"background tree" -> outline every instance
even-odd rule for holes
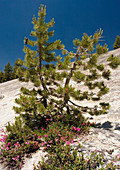
[[[0,73],[0,83],[3,83],[5,80],[4,72],[2,70]]]
[[[5,81],[8,81],[14,79],[13,67],[11,66],[9,62],[7,63],[9,64],[5,65],[4,72],[5,76],[4,74],[5,78]]]
[[[120,48],[120,36],[118,34],[115,41],[115,42],[113,46],[114,49]]]
[[[17,59],[14,64],[13,70],[14,74],[14,78],[18,78],[17,74],[17,70],[19,67],[24,70],[26,69],[23,67],[22,66],[19,62],[19,59]]]
[[[22,67],[19,67],[16,71],[20,81],[30,81],[36,86],[32,90],[22,87],[21,92],[20,98],[18,98],[14,101],[20,106],[18,107],[14,107],[15,112],[20,115],[24,123],[32,129],[40,127],[46,125],[45,122],[46,118],[50,118],[54,121],[62,116],[63,120],[67,123],[79,125],[79,123],[84,121],[82,114],[86,112],[90,113],[92,115],[105,114],[109,108],[109,103],[100,103],[100,105],[92,108],[88,107],[84,107],[79,105],[72,101],[72,98],[79,101],[87,99],[88,100],[100,100],[101,97],[106,94],[109,90],[102,80],[99,78],[104,78],[109,80],[110,75],[110,71],[105,69],[104,64],[98,64],[97,61],[100,55],[108,51],[107,45],[101,46],[98,42],[103,32],[100,28],[93,36],[89,36],[84,33],[81,42],[78,38],[73,41],[74,46],[76,46],[76,52],[68,52],[62,44],[60,40],[52,41],[48,39],[53,36],[54,31],[48,30],[49,28],[53,27],[54,23],[54,19],[47,23],[45,23],[46,9],[42,4],[39,10],[37,19],[33,15],[33,20],[34,30],[32,30],[30,34],[35,40],[31,40],[25,36],[25,44],[24,48],[25,56],[25,60],[23,61],[19,59],[18,62]],[[82,91],[79,89],[75,89],[70,83],[71,78],[78,83],[83,82],[85,87],[86,87],[86,91]],[[63,63],[61,56],[56,56],[56,50],[62,50],[65,56]],[[114,59],[109,58],[110,67],[114,66],[111,63]],[[97,93],[92,91],[97,88]],[[55,65],[51,64],[54,62],[58,63]],[[30,46],[33,47],[33,50],[30,49]],[[96,80],[99,79],[99,81]]]

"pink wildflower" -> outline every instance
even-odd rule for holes
[[[14,160],[15,160],[15,157],[11,158]]]
[[[80,131],[80,128],[77,128],[77,131]]]
[[[61,136],[61,134],[58,134],[58,136]]]
[[[41,138],[41,136],[38,136],[38,138]]]
[[[3,142],[5,142],[5,138],[3,136],[2,141]]]
[[[67,141],[66,145],[69,146],[70,142]]]
[[[25,143],[25,144],[29,144],[29,141],[28,141],[26,142]]]
[[[10,142],[8,142],[8,147],[10,144]]]
[[[47,143],[47,147],[50,147],[49,143],[48,145]]]
[[[48,142],[51,143],[52,143],[52,139],[51,141]]]
[[[45,135],[45,137],[46,139],[48,135]]]
[[[55,138],[56,142],[57,141],[60,139]]]
[[[7,150],[9,150],[9,147],[6,147]]]
[[[44,143],[42,141],[42,146],[44,146]]]
[[[18,142],[13,145],[20,147],[20,144]]]
[[[37,134],[35,134],[35,137],[37,137]]]
[[[43,129],[45,128],[41,127],[42,130],[45,130]]]
[[[73,130],[76,130],[76,127],[73,127]]]
[[[71,138],[71,143],[73,143],[73,140]]]

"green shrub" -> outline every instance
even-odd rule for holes
[[[77,153],[79,152],[73,149],[69,146],[65,146],[61,145],[62,146],[57,147],[57,145],[54,151],[51,155],[47,155],[47,159],[45,160],[44,161],[44,157],[40,163],[39,161],[37,166],[34,165],[34,170],[53,170],[51,169],[58,170],[93,170],[98,170],[96,169],[103,170],[115,170],[120,167],[115,165],[114,164],[112,161],[108,164],[106,166],[104,163],[104,158],[101,153],[97,153],[97,151],[92,152],[89,157],[85,157],[83,153]]]

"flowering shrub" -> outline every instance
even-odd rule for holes
[[[68,144],[73,142],[74,134],[76,134],[72,131],[71,127],[67,126],[65,126],[60,122],[53,122],[52,124],[48,125],[47,129],[45,130],[44,131],[45,134],[44,134],[42,138],[45,140],[41,143],[41,146],[44,146],[44,149],[49,152],[54,152],[54,149],[57,147],[55,146],[60,147],[62,145],[67,144],[65,145],[70,145]]]
[[[0,141],[1,143],[0,152],[0,156],[1,160],[5,161],[9,163],[9,165],[18,167],[21,166],[22,166],[23,160],[23,156],[24,158],[25,154],[30,154],[28,153],[33,152],[38,149],[39,149],[40,146],[44,147],[45,150],[50,153],[54,153],[56,149],[56,147],[66,146],[70,146],[71,142],[72,144],[75,137],[76,136],[81,133],[87,128],[91,126],[89,122],[83,124],[78,127],[68,125],[64,124],[65,123],[61,121],[55,122],[51,122],[51,119],[46,119],[45,124],[47,124],[47,128],[42,127],[33,131],[31,131],[30,135],[29,133],[27,134],[28,131],[19,125],[20,126],[16,125],[17,126],[17,130],[15,132],[15,125],[10,125],[6,128],[11,131],[8,131],[10,132],[2,130],[3,134],[2,133]],[[19,129],[19,134],[17,134],[17,133]],[[21,133],[21,137],[20,135]]]
[[[0,159],[3,161],[8,163],[9,165],[10,166],[21,167],[23,162],[23,158],[25,154],[28,154],[34,150],[34,141],[24,140],[24,142],[20,143],[18,139],[18,141],[7,142],[8,141],[8,137],[7,132],[2,129],[3,134],[1,134],[0,143],[1,143],[0,150]]]
[[[86,129],[88,130],[91,126],[95,126],[95,123],[92,123],[92,124],[88,122],[82,123],[79,127],[75,126],[69,124],[67,125],[60,121],[56,122],[51,122],[51,120],[46,120],[47,124],[47,128],[42,127],[32,132],[32,135],[28,135],[23,139],[19,141],[19,137],[17,141],[15,137],[11,142],[7,131],[2,130],[3,134],[1,134],[1,138],[0,140],[1,144],[0,151],[0,156],[1,160],[6,162],[11,166],[16,168],[18,167],[22,167],[23,161],[24,156],[39,149],[40,146],[45,148],[43,149],[49,153],[48,158],[45,162],[44,158],[43,161],[39,162],[37,166],[33,165],[35,170],[44,169],[44,170],[51,169],[71,169],[69,170],[78,169],[89,169],[93,168],[94,169],[100,166],[101,166],[102,169],[103,164],[103,160],[104,158],[96,151],[92,153],[91,153],[90,157],[84,157],[83,153],[79,154],[78,153],[78,152],[71,147],[71,144],[74,144],[74,139],[80,134],[86,131]],[[114,162],[120,159],[120,155],[118,155],[114,161],[106,165],[106,168],[110,169],[110,168],[114,170],[117,166],[114,166]]]
[[[101,154],[96,152],[97,151],[92,152],[90,156],[88,157],[84,157],[83,153],[78,154],[78,151],[72,149],[71,146],[66,146],[65,148],[62,144],[60,147],[56,147],[54,151],[55,152],[50,155],[49,155],[47,160],[45,161],[43,158],[41,162],[39,161],[37,166],[33,165],[34,166],[34,170],[53,170],[51,169],[58,170],[84,170],[91,169],[97,170],[98,168],[102,170],[106,169],[107,170],[115,170],[120,167],[114,165],[113,163],[107,164],[106,166],[103,164],[104,158]]]
[[[65,145],[69,146],[70,143],[73,143],[74,138],[81,133],[82,133],[90,128],[90,126],[95,126],[95,123],[92,123],[92,124],[88,122],[86,123],[81,124],[79,127],[71,126],[70,125],[70,124],[67,125],[60,121],[56,122],[51,122],[51,124],[48,124],[47,128],[45,130],[42,126],[40,130],[40,131],[37,136],[39,136],[39,133],[43,134],[41,135],[43,140],[41,144],[42,148],[43,146],[45,150],[49,152],[54,152],[54,148],[57,146],[58,147],[61,145]],[[48,121],[47,119],[46,121]]]

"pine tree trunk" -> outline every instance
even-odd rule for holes
[[[42,64],[42,47],[40,43],[39,48],[39,76],[42,86],[45,91],[49,91],[48,90],[45,83],[44,82],[41,72]],[[47,107],[47,99],[44,98],[44,106]],[[40,38],[41,40],[41,35]]]
[[[75,62],[73,63],[73,67],[72,67],[70,72],[67,78],[66,79],[65,86],[64,86],[65,88],[68,84],[69,85],[70,80],[72,76],[73,72],[75,69],[77,64],[76,63],[78,60],[78,56],[79,58],[78,50],[75,56],[76,56]]]
[[[73,66],[70,71],[70,72],[67,77],[66,79],[64,88],[68,86],[70,82],[70,80],[73,74],[73,72],[76,68],[76,64],[77,66],[76,62],[78,61],[79,53],[79,47],[75,56],[75,63],[74,61]],[[64,99],[64,100],[60,107],[61,113],[64,107],[65,107],[69,100],[69,97],[65,97],[68,96],[67,92],[66,94],[65,92]]]

